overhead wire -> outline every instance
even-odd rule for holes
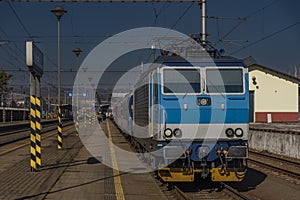
[[[23,22],[22,21],[14,8],[8,0],[7,2],[10,8],[14,14],[16,18],[26,33],[30,38],[31,36],[31,34],[30,33]]]
[[[183,18],[191,8],[194,4],[194,2],[191,2],[191,3],[185,10],[178,18],[175,22],[170,28],[171,29],[175,28],[177,25]],[[157,10],[153,7],[155,15],[155,21],[154,19],[155,24],[158,17],[163,11],[163,10],[167,8],[163,6],[159,12],[157,12]],[[156,51],[157,50],[152,50],[150,54],[149,52],[148,58],[147,58],[145,63],[149,63],[149,62],[151,58],[154,54]],[[164,5],[167,5],[165,4],[169,2],[167,2],[166,1]],[[151,5],[154,6],[154,4]],[[166,4],[169,5],[171,4]]]
[[[176,25],[177,27],[177,25],[187,13],[191,8],[194,4],[194,2],[191,2],[191,3],[185,10],[182,14],[170,28],[173,29]]]
[[[30,38],[34,41],[34,39],[31,34],[28,30],[23,22],[19,16],[17,12],[9,1],[7,1],[8,4],[10,9],[11,9],[16,18],[21,26],[28,36]],[[55,65],[56,65],[54,61],[53,61],[46,55],[44,55],[47,60],[51,63]],[[24,56],[25,56],[25,53],[22,51],[21,51]],[[23,60],[22,62],[21,60],[22,65],[24,64]],[[16,46],[18,49],[20,48]],[[45,79],[44,81],[46,82]]]
[[[258,43],[275,36],[276,35],[285,31],[298,25],[299,23],[300,25],[300,20],[295,23],[287,26],[268,35],[263,37],[262,38],[255,41],[247,45],[242,47],[237,50],[230,53],[229,55],[232,55],[237,53],[241,51],[254,45],[258,44]]]
[[[151,26],[156,26],[157,21],[161,14],[166,10],[167,10],[167,8],[171,5],[170,2],[164,2],[164,3],[160,9],[161,10],[157,10],[155,6],[154,2],[152,2],[152,5],[155,17],[154,21],[153,21]]]
[[[154,24],[153,27],[155,25],[158,17],[158,15],[157,11],[153,2],[151,2],[152,7],[154,12],[155,18],[153,24]]]
[[[1,45],[1,47],[8,49],[9,49],[9,51],[5,51],[5,53],[10,55],[13,59],[13,60],[23,64],[23,61],[19,58],[25,56],[25,54],[18,48],[16,44],[14,44],[19,51],[19,54],[21,51],[22,56],[19,57],[12,53],[10,52],[14,52],[16,53],[12,48],[12,46],[10,45],[10,41],[8,41],[9,43],[4,45]],[[9,37],[5,30],[1,27],[0,28],[0,33],[1,31],[3,35],[7,38],[9,38]]]
[[[268,4],[267,5],[252,12],[245,16],[245,17],[239,19],[242,20],[238,23],[225,34],[214,43],[213,46],[216,46],[217,45],[225,39],[233,32],[245,22],[250,18],[255,15],[261,12],[262,11],[263,11],[267,8],[282,0],[274,0]]]

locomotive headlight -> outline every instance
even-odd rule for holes
[[[234,130],[232,128],[228,128],[228,130],[227,128],[225,132],[227,137],[233,137],[234,135]]]
[[[235,128],[235,135],[238,137],[242,137],[243,135],[243,130],[241,128],[237,128],[236,130]]]
[[[200,105],[204,106],[207,105],[208,101],[206,98],[202,98],[200,101]]]
[[[180,138],[182,137],[182,132],[179,128],[175,128],[177,129],[174,129],[173,133],[175,137]]]
[[[172,130],[169,128],[168,128],[164,130],[164,133],[165,137],[169,138],[172,137]]]

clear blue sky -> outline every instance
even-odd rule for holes
[[[49,11],[57,5],[63,6],[68,12],[62,18],[61,40],[62,58],[61,64],[63,70],[75,69],[75,57],[72,51],[75,47],[79,47],[84,51],[80,56],[81,61],[95,46],[108,36],[133,28],[151,26],[156,26],[175,29],[186,34],[199,33],[200,29],[200,8],[196,3],[79,3],[15,3],[0,2],[0,40],[10,40],[9,44],[0,45],[0,69],[10,70],[14,77],[12,84],[17,85],[28,85],[28,73],[13,71],[18,69],[27,70],[25,63],[25,41],[30,40],[29,33],[45,55],[45,70],[54,71],[43,74],[43,87],[48,83],[56,84],[57,76],[55,70],[57,70],[57,21],[55,16]],[[225,49],[226,53],[241,58],[252,56],[261,64],[283,72],[288,73],[295,66],[300,67],[300,55],[299,50],[300,40],[300,2],[296,0],[256,0],[252,1],[240,0],[208,0],[207,11],[207,16],[214,16],[232,18],[240,18],[250,16],[224,40],[229,41],[219,43],[216,47]],[[208,41],[214,43],[240,22],[239,20],[219,19],[208,19]],[[68,87],[72,81],[73,74],[69,72],[62,72],[62,87]],[[282,30],[286,30],[272,36],[270,35]],[[286,28],[298,22],[294,27]],[[248,45],[253,45],[241,50]]]

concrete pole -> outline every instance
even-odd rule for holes
[[[42,102],[41,98],[40,81],[40,77],[35,77],[36,99],[36,104],[35,113],[36,118],[35,122],[36,126],[36,167],[39,168],[41,167],[41,132],[42,128],[41,124],[42,110],[41,102]]]
[[[35,77],[33,73],[31,71],[30,74],[30,130],[31,128],[30,135],[30,154],[31,152],[30,159],[30,164],[31,170],[32,172],[36,171],[36,128],[35,117],[36,119],[35,113],[35,100],[36,100],[35,96],[36,92],[35,81]]]
[[[61,96],[60,89],[60,85],[61,83],[60,80],[61,82],[60,77],[60,67],[61,61],[60,54],[61,56],[60,49],[60,19],[58,19],[58,105],[60,106],[61,101],[60,94]]]
[[[201,17],[202,31],[202,44],[204,48],[206,45],[206,0],[203,0],[201,1],[202,5],[202,13]]]

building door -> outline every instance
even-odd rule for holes
[[[249,122],[254,122],[254,113],[255,115],[254,110],[254,91],[250,91],[249,96],[249,104],[250,102],[249,109]]]

